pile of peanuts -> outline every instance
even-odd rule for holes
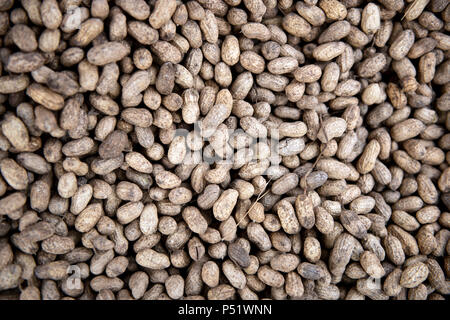
[[[177,299],[417,300],[444,300],[450,293],[450,113],[450,6],[448,0],[191,0],[0,0],[0,299],[86,300]]]

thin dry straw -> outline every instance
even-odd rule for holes
[[[236,226],[237,227],[239,227],[240,223],[246,218],[250,211],[255,205],[258,201],[262,199],[270,190],[268,190],[265,192],[264,192],[268,185],[272,179],[271,177],[265,184],[264,187],[259,193],[256,200],[255,201],[246,212],[242,218],[239,221]],[[224,241],[224,238],[226,237],[222,237],[221,241]]]
[[[412,4],[405,12],[402,18],[400,19],[403,20],[406,16],[416,5],[416,4],[420,2],[422,0],[415,0]]]

